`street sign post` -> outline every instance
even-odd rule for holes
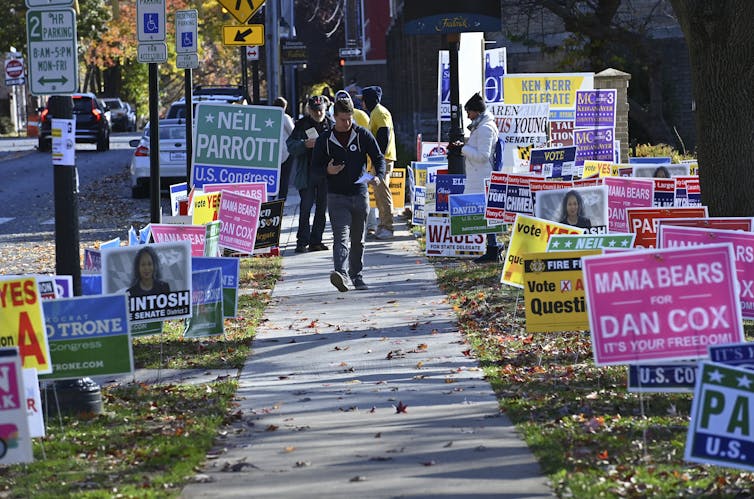
[[[197,69],[199,66],[199,61],[197,53],[190,53],[186,54],[176,54],[176,67],[182,69]]]
[[[308,62],[308,48],[303,42],[296,40],[283,40],[281,46],[281,58],[284,63],[293,64],[303,64]]]
[[[235,19],[242,23],[244,23],[252,17],[256,11],[263,6],[266,0],[217,0]]]
[[[167,46],[165,42],[156,42],[154,43],[139,43],[137,46],[137,62],[142,63],[167,63]]]
[[[252,61],[258,61],[259,59],[259,47],[257,46],[247,46],[246,48],[246,52],[247,60]]]
[[[45,7],[72,7],[74,3],[74,0],[26,0],[25,4],[28,8]]]
[[[34,95],[70,94],[78,90],[77,40],[76,31],[76,13],[71,9],[46,9],[29,9],[26,14],[27,41],[29,61],[29,68],[30,92]]]
[[[271,106],[240,106],[228,104],[216,104],[200,102],[196,107],[192,160],[191,185],[200,188],[209,183],[265,182],[269,196],[278,193],[280,144],[283,140],[282,115],[282,108]]]
[[[361,57],[362,53],[362,49],[358,47],[348,47],[344,48],[339,48],[339,57],[343,58],[356,57]]]
[[[250,45],[264,45],[265,32],[265,28],[264,24],[251,24],[247,25],[223,25],[223,41],[224,45],[235,45],[239,46]]]
[[[163,42],[166,38],[165,17],[166,19],[166,4],[165,0],[137,0],[137,38],[138,42]]]
[[[176,40],[176,54],[192,53],[196,53],[198,49],[197,37],[198,15],[198,11],[194,9],[188,10],[180,10],[176,12],[175,20]]]
[[[5,82],[6,86],[21,85],[25,83],[24,70],[24,62],[22,58],[5,58]]]

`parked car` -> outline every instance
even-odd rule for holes
[[[119,98],[103,98],[104,103],[107,105],[111,113],[111,122],[113,131],[131,131],[135,130],[135,116],[132,125],[129,114],[130,110],[130,106]]]
[[[111,128],[107,113],[107,107],[93,93],[76,93],[71,95],[73,102],[73,113],[76,124],[75,139],[77,143],[95,143],[98,151],[107,151],[110,147],[110,136]],[[51,116],[49,110],[49,99],[48,104],[40,113],[38,144],[39,151],[47,152],[51,150],[52,143],[51,134]]]
[[[161,188],[166,189],[172,184],[186,181],[187,166],[186,149],[186,119],[164,119],[159,121],[159,161]],[[130,147],[136,147],[130,163],[130,169],[132,193],[132,197],[137,198],[149,197],[151,179],[150,156],[150,123],[146,124],[141,138],[129,141]]]
[[[127,131],[136,131],[137,127],[137,118],[135,108],[131,104],[126,102],[125,104],[127,111]]]

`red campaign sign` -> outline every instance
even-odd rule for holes
[[[23,62],[18,59],[6,59],[5,70],[7,78],[18,78],[22,76],[24,72]]]
[[[704,218],[708,217],[708,211],[706,206],[700,207],[656,208],[626,208],[628,224],[628,230],[636,235],[634,247],[655,248],[656,244],[657,227],[659,223],[659,219],[676,218]]]

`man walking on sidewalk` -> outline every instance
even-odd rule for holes
[[[355,289],[360,290],[369,289],[362,276],[366,221],[369,208],[369,201],[367,183],[372,182],[375,186],[388,181],[385,171],[385,160],[374,137],[368,130],[353,123],[353,104],[347,100],[336,100],[334,106],[335,125],[332,130],[321,134],[317,140],[312,153],[312,167],[326,175],[328,192],[327,199],[329,216],[333,234],[333,258],[334,268],[330,276],[331,283],[341,292],[349,291],[347,279],[349,277]],[[377,175],[370,179],[366,169],[367,155],[370,159]]]
[[[393,201],[389,186],[389,180],[395,160],[397,159],[394,129],[391,113],[381,104],[382,90],[380,86],[372,86],[362,89],[363,102],[370,113],[370,130],[376,139],[381,151],[385,157],[386,171],[385,176],[387,180],[374,188],[379,220],[378,228],[374,236],[378,239],[389,239],[393,237]]]

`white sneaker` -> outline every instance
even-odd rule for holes
[[[383,228],[381,228],[376,231],[375,237],[380,240],[386,240],[394,238],[393,231]]]

